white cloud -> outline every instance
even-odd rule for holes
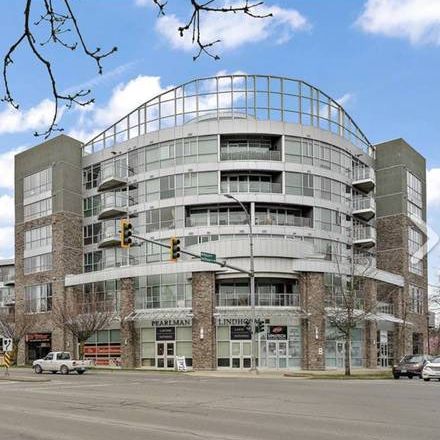
[[[358,19],[356,23],[365,32],[384,35],[390,37],[395,37],[408,39],[412,44],[428,43],[440,45],[440,0],[367,0],[362,14]]]
[[[14,258],[14,226],[8,226],[6,227],[0,227],[0,259]]]
[[[149,6],[153,4],[152,0],[135,0],[135,2],[134,2],[136,6],[144,7],[145,6]]]
[[[14,204],[14,197],[11,195],[4,194],[0,196],[0,225],[6,225],[11,226],[14,222],[14,215],[15,211]]]
[[[109,100],[105,105],[99,106],[96,104],[85,109],[81,108],[76,109],[81,113],[77,123],[68,133],[69,135],[83,141],[88,141],[101,131],[111,125],[143,103],[167,90],[161,86],[160,77],[140,75],[126,83],[121,83],[115,87]]]
[[[14,156],[25,149],[25,147],[20,147],[15,149],[14,149],[0,154],[0,188],[13,189],[14,187]]]
[[[201,30],[203,42],[208,43],[220,39],[220,49],[233,49],[246,44],[255,43],[270,39],[277,44],[282,44],[290,40],[295,32],[310,29],[310,22],[295,9],[286,9],[276,6],[267,6],[263,5],[253,12],[262,15],[272,13],[273,17],[260,19],[250,17],[241,13],[204,13],[201,18]],[[182,38],[177,31],[178,27],[183,25],[185,20],[177,17],[173,14],[168,14],[157,19],[156,29],[174,48],[192,52],[195,48],[192,42],[192,32],[187,30]],[[242,5],[238,2],[230,3],[226,5]]]
[[[23,111],[21,109],[17,110],[8,105],[0,112],[0,134],[24,132],[30,130],[35,130],[46,129],[50,124],[52,120],[54,108],[54,103],[48,99],[44,99],[43,101],[27,110]],[[61,117],[64,110],[61,106],[58,117]]]
[[[440,184],[440,168],[433,168],[427,171],[427,200],[428,208],[440,207],[440,190],[439,192]]]
[[[349,103],[349,102],[353,100],[354,96],[354,95],[350,93],[347,93],[340,97],[341,98],[336,99],[336,102],[342,106],[344,106]]]

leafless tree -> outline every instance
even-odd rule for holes
[[[16,361],[19,344],[26,334],[30,332],[35,322],[35,315],[31,314],[24,314],[16,318],[14,313],[13,313],[7,308],[0,308],[0,335],[6,338],[12,339],[13,344],[13,348],[12,352],[14,360]]]
[[[67,298],[64,304],[54,304],[52,310],[52,318],[56,326],[70,332],[79,345],[79,355],[82,360],[84,356],[84,347],[87,340],[97,332],[107,327],[112,320],[116,318],[116,309],[114,301],[102,300],[101,294],[91,293],[87,297],[87,302],[84,302],[84,297],[74,294],[72,298]]]
[[[9,75],[10,68],[14,61],[14,55],[19,48],[27,47],[37,63],[43,66],[49,80],[52,97],[54,101],[54,111],[49,127],[41,133],[35,132],[35,136],[44,136],[45,140],[54,132],[64,131],[58,124],[60,107],[64,104],[68,109],[75,105],[86,106],[94,102],[90,89],[82,89],[72,93],[63,92],[59,89],[53,67],[54,61],[43,49],[51,44],[60,46],[71,51],[79,50],[95,63],[99,74],[103,72],[102,60],[113,54],[118,50],[116,46],[104,51],[99,46],[92,50],[86,42],[81,29],[78,18],[74,12],[70,0],[24,0],[24,20],[21,32],[7,50],[3,60],[3,80],[5,91],[2,100],[18,110],[20,105],[15,98],[10,86]],[[216,0],[207,0],[203,2],[192,0],[188,0],[188,7],[190,11],[190,17],[184,26],[179,27],[176,31],[183,37],[187,31],[192,32],[192,41],[198,51],[192,60],[196,60],[204,54],[218,61],[219,55],[211,53],[211,48],[221,40],[204,42],[201,33],[201,18],[203,14],[214,13],[241,13],[257,19],[262,19],[272,16],[272,14],[257,14],[256,9],[265,3],[261,1],[252,2],[245,0],[238,6],[216,6]],[[168,8],[168,2],[160,0],[151,0],[158,8],[158,15],[165,15]],[[47,32],[47,38],[39,37],[43,31]]]
[[[335,259],[337,270],[337,278],[341,283],[334,285],[331,292],[327,292],[326,305],[326,317],[328,324],[338,330],[344,339],[344,365],[345,375],[350,376],[352,363],[351,354],[353,332],[359,325],[378,318],[377,314],[380,310],[380,303],[377,299],[377,295],[369,296],[366,287],[367,280],[374,276],[375,269],[371,255],[363,258],[362,265],[356,266],[353,260],[354,256],[352,251],[348,264],[343,265],[337,255]],[[388,290],[386,297],[380,299],[388,301],[395,293],[395,289],[393,288]],[[359,272],[360,266],[363,269]]]

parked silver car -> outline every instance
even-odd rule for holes
[[[432,379],[438,379],[440,382],[440,356],[437,356],[428,361],[424,366],[421,377],[426,381],[428,381]]]

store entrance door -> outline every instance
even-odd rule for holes
[[[244,369],[251,368],[251,356],[252,346],[251,341],[231,341],[231,362],[232,368]]]
[[[288,359],[288,348],[287,341],[278,341],[274,340],[272,341],[270,340],[266,342],[267,346],[266,354],[267,358],[267,362],[266,364],[267,368],[271,368],[278,369],[287,368],[288,364],[287,365]]]
[[[165,369],[174,369],[175,365],[175,342],[166,341],[168,342],[156,342],[156,368]]]
[[[343,341],[336,341],[336,368],[344,368],[345,364],[345,342]]]

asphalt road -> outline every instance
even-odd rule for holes
[[[84,375],[48,376],[52,381],[43,383],[0,382],[0,440],[7,440],[173,440],[177,439],[220,440],[293,440],[326,440],[403,439],[432,440],[440,438],[440,382],[427,383],[414,379],[367,381],[309,380],[285,378],[232,378],[196,377],[188,375],[123,372],[89,372]]]

